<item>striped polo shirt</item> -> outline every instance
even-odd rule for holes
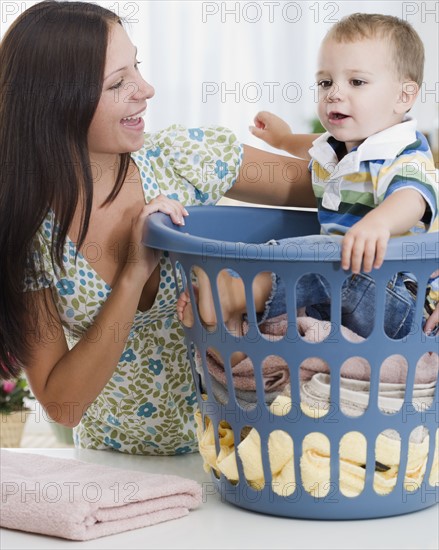
[[[322,234],[343,235],[351,227],[392,193],[402,189],[410,188],[415,189],[423,196],[427,204],[426,213],[421,221],[404,234],[408,235],[439,231],[438,204],[438,188],[439,172],[435,168],[433,157],[425,136],[416,130],[416,120],[407,117],[403,122],[375,134],[371,136],[349,153],[343,156],[345,144],[336,140],[327,132],[315,140],[309,152],[312,158],[309,167],[311,171],[313,190],[318,202],[318,215]],[[429,290],[427,299],[434,310],[439,300],[439,277],[435,276],[429,280]]]
[[[433,158],[425,136],[416,131],[416,121],[408,117],[405,121],[373,135],[339,160],[337,154],[344,150],[345,145],[326,133],[315,140],[309,152],[312,158],[310,165],[313,189],[318,202],[318,215],[322,233],[342,235],[351,227],[392,193],[401,189],[412,188],[417,190],[424,198],[428,206],[424,218],[414,227],[405,234],[439,231],[438,216],[438,174],[435,168]]]

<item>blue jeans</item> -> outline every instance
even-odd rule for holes
[[[369,336],[374,326],[375,310],[375,281],[368,275],[362,273],[349,276],[343,285],[341,298],[342,308],[341,317],[343,325],[365,338]],[[384,329],[387,336],[393,339],[401,339],[409,333],[413,324],[416,300],[403,282],[407,280],[414,281],[406,273],[397,273],[387,285],[386,292]],[[330,320],[330,289],[325,279],[317,274],[308,274],[301,277],[296,287],[296,308],[306,307],[306,315],[322,320]],[[266,308],[262,316],[262,320],[275,317],[286,312],[286,294],[284,282],[273,273],[273,283],[272,292],[266,304]],[[275,244],[299,243],[302,239],[284,239]]]

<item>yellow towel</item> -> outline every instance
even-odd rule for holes
[[[236,460],[234,450],[234,437],[233,432],[228,423],[224,421],[220,422],[218,430],[220,445],[220,452],[217,457],[215,445],[214,432],[213,426],[209,417],[206,417],[206,426],[204,431],[202,425],[203,423],[201,413],[197,409],[195,416],[197,427],[197,434],[199,445],[199,449],[204,461],[204,471],[209,472],[211,467],[219,476],[220,470],[219,465],[228,457],[230,457],[229,463],[234,464],[235,477],[228,477],[229,480],[238,479],[238,472],[236,464]]]
[[[307,435],[302,444],[303,450],[300,462],[302,480],[304,489],[314,496],[323,497],[328,493],[330,486],[330,442],[324,434],[315,432]],[[235,452],[233,431],[227,422],[221,422],[219,428],[220,454],[216,455],[213,425],[207,416],[205,420],[206,426],[203,431],[201,415],[198,411],[196,417],[200,452],[204,459],[206,472],[212,467],[217,473],[222,472],[229,481],[239,481]],[[341,439],[339,452],[340,460],[340,491],[347,496],[356,496],[364,489],[365,470],[361,465],[366,463],[366,449],[367,443],[364,435],[358,432],[349,432]],[[295,491],[294,458],[293,440],[285,431],[275,430],[269,435],[268,448],[273,492],[287,497]],[[377,493],[382,495],[390,493],[395,485],[400,461],[400,441],[381,434],[377,437],[375,448],[375,460],[390,468],[383,472],[375,471],[374,488]],[[263,472],[260,437],[256,429],[252,429],[248,434],[237,446],[247,482],[256,489],[262,489],[265,483]],[[404,481],[406,490],[413,491],[418,488],[424,477],[428,455],[429,437],[425,437],[422,443],[409,442],[408,458]],[[439,429],[436,434],[434,459],[429,479],[431,485],[439,485]],[[286,415],[291,406],[291,398],[286,396],[278,396],[271,406],[272,412],[282,410]],[[303,404],[309,416],[321,416],[327,412],[318,407],[312,409]]]

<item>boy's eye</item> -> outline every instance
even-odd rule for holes
[[[134,65],[136,70],[138,70],[138,65],[141,64],[141,61],[136,60],[135,65]]]
[[[351,79],[351,84],[355,87],[359,87],[365,84],[365,82],[361,80],[357,79],[353,79],[352,81]]]
[[[332,85],[332,81],[330,80],[321,80],[316,84],[323,89],[329,89]]]

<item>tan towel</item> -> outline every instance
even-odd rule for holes
[[[148,526],[187,515],[191,509],[198,507],[202,499],[201,487],[195,481],[172,475],[158,475],[97,465],[75,460],[56,458],[34,454],[13,452],[0,450],[2,499],[0,523],[2,527],[76,540],[87,540]]]
[[[340,386],[339,406],[343,413],[349,416],[361,416],[369,405],[370,391],[370,382],[340,377]],[[323,415],[330,412],[330,375],[319,373],[315,373],[310,380],[302,382],[300,389],[301,405],[306,404],[311,408],[319,407]],[[406,389],[406,384],[384,383],[379,383],[378,408],[386,414],[393,414],[397,412],[403,407]],[[414,410],[425,411],[431,407],[436,389],[436,381],[429,384],[414,384],[411,402]],[[289,387],[284,390],[283,395],[290,396]]]
[[[282,357],[271,355],[264,360],[263,375],[266,392],[277,391],[281,393],[289,381],[289,372],[288,365]],[[297,324],[298,332],[306,341],[318,343],[324,341],[331,333],[331,323],[308,317],[297,317]],[[386,383],[396,383],[405,384],[408,370],[408,364],[402,355],[394,355],[387,358],[383,363],[380,370],[380,381]],[[439,369],[439,357],[437,353],[426,353],[419,360],[415,374],[415,384],[429,384],[437,380]],[[233,367],[232,371],[234,384],[236,388],[256,391],[256,386],[252,362],[246,358]],[[350,357],[344,364],[342,370],[342,377],[366,381],[370,380],[370,365],[363,357]],[[275,341],[284,337],[287,331],[288,325],[287,314],[270,319],[261,325],[260,330],[269,340]],[[309,357],[302,363],[300,371],[301,381],[308,380],[317,372],[329,374],[330,370],[328,364],[319,357]],[[208,369],[212,376],[226,386],[226,379],[222,357],[211,349],[208,358]],[[365,339],[342,325],[341,332],[347,340],[360,343]],[[244,321],[243,326],[244,335],[247,331],[248,326]]]

